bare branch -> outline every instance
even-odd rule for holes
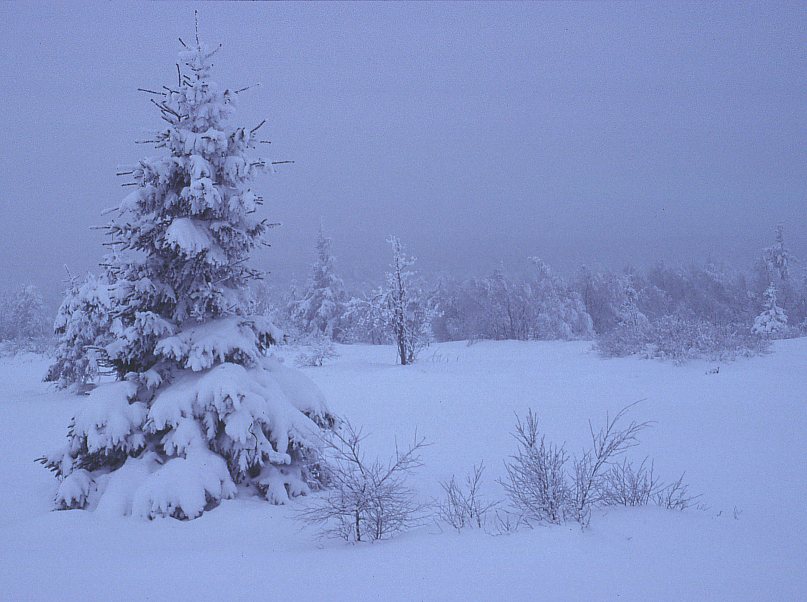
[[[234,91],[235,94],[238,94],[242,92],[246,91],[255,87],[260,87],[261,83],[254,83],[256,84],[249,85]]]

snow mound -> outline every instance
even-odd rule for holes
[[[205,510],[215,505],[222,499],[235,497],[236,489],[230,477],[226,464],[221,457],[203,448],[196,448],[184,458],[174,458],[148,477],[135,493],[132,504],[132,514],[139,517],[150,519],[161,516],[169,516],[175,518],[192,519],[198,517]]]

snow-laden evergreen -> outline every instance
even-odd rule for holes
[[[771,284],[766,290],[764,294],[764,309],[755,319],[752,331],[757,334],[765,336],[774,336],[787,330],[787,317],[783,309],[777,305],[777,293],[775,285]]]
[[[784,227],[781,223],[776,226],[776,240],[773,246],[764,249],[763,254],[763,260],[767,269],[769,280],[773,281],[776,278],[782,281],[789,281],[790,277],[790,268],[795,263],[795,259],[785,246],[784,235]]]
[[[103,337],[108,335],[111,317],[110,312],[111,305],[108,285],[104,280],[89,273],[83,281],[72,276],[63,302],[59,309],[54,325],[54,332],[59,337],[55,353],[55,359],[44,380],[54,382],[58,388],[72,387],[79,390],[96,382],[102,370],[98,363],[102,358],[101,347],[105,342]]]
[[[261,243],[269,224],[256,213],[262,200],[252,189],[253,177],[269,164],[247,155],[255,146],[257,128],[228,127],[238,92],[218,86],[210,77],[214,53],[197,42],[180,53],[178,81],[151,99],[168,125],[152,138],[159,155],[143,159],[131,171],[133,191],[124,199],[108,227],[113,251],[105,260],[111,320],[103,333],[105,362],[119,380],[96,388],[70,423],[66,448],[42,460],[61,479],[55,501],[58,508],[95,508],[152,518],[161,515],[192,519],[242,488],[256,492],[279,504],[318,485],[317,446],[319,431],[333,422],[316,387],[303,377],[267,356],[267,349],[282,337],[267,317],[248,316],[247,285],[258,273],[247,265],[250,252]],[[63,371],[81,369],[69,364]]]
[[[302,335],[322,335],[331,339],[342,339],[340,319],[344,311],[345,297],[343,281],[336,275],[334,268],[335,259],[331,251],[331,239],[325,236],[321,226],[316,239],[316,259],[312,267],[312,273],[306,289],[301,299],[295,299],[290,303],[289,312],[292,323],[296,325]]]

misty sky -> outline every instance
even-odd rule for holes
[[[347,279],[379,276],[387,262],[386,234],[398,233],[426,270],[484,274],[502,262],[515,267],[529,255],[539,255],[563,272],[585,263],[617,268],[663,260],[676,265],[713,258],[745,268],[772,239],[775,223],[784,221],[790,249],[807,260],[807,4],[670,4],[276,4],[198,5],[203,39],[225,45],[216,62],[216,80],[234,88],[261,81],[262,87],[241,95],[236,122],[253,126],[266,116],[271,159],[293,159],[295,164],[257,183],[267,200],[265,216],[284,225],[272,233],[273,247],[257,260],[283,280],[306,277],[320,218],[333,239],[339,266]],[[102,234],[89,226],[105,223],[100,211],[116,205],[125,194],[115,170],[155,150],[132,142],[163,123],[139,87],[154,88],[174,81],[178,36],[193,37],[193,4],[0,3],[0,133],[0,282],[31,281],[49,291],[61,288],[65,263],[77,274],[94,268],[104,251]]]

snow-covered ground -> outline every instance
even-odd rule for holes
[[[33,459],[60,445],[69,419],[81,398],[57,392],[40,382],[48,362],[34,354],[0,361],[0,600],[233,599],[357,600],[361,599],[442,600],[532,599],[597,600],[807,600],[807,338],[777,342],[772,355],[720,365],[719,373],[710,373],[715,364],[695,361],[683,367],[632,358],[603,360],[590,350],[590,343],[518,342],[447,343],[431,346],[414,366],[395,366],[392,347],[338,346],[341,357],[325,367],[304,369],[325,393],[332,410],[365,427],[368,452],[389,453],[395,439],[407,441],[416,429],[431,442],[414,482],[424,499],[439,495],[439,480],[464,473],[481,460],[487,465],[485,494],[496,499],[504,494],[494,480],[503,473],[503,460],[515,450],[511,432],[515,414],[535,408],[549,437],[577,450],[586,442],[589,418],[597,425],[606,414],[642,398],[632,417],[657,421],[633,455],[654,457],[657,473],[669,480],[686,470],[686,480],[708,508],[676,512],[651,507],[595,513],[588,531],[574,525],[528,529],[498,537],[479,531],[455,532],[430,524],[389,541],[354,546],[319,539],[292,519],[294,509],[247,499],[230,500],[193,522],[111,518],[84,511],[50,512],[55,479]]]

